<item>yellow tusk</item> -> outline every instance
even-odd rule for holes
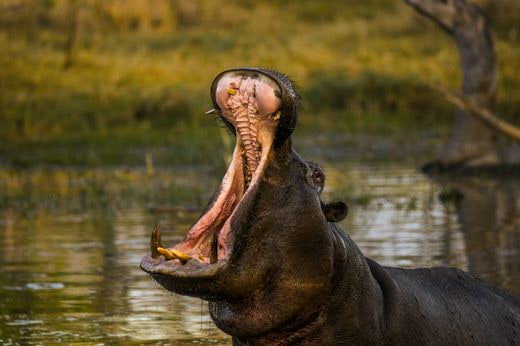
[[[237,92],[237,90],[233,88],[228,88],[227,91],[227,93],[231,95],[235,95]]]
[[[167,260],[175,259],[179,259],[183,264],[187,262],[192,257],[180,251],[172,249],[168,249],[160,247],[158,247],[157,250],[160,254],[164,256]]]
[[[172,259],[176,259],[177,257],[172,254],[169,250],[161,247],[157,247],[157,251],[162,255],[168,260]]]
[[[189,255],[177,250],[172,249],[170,250],[181,262],[185,263],[187,261],[193,257],[190,256]]]

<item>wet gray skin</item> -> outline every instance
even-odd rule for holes
[[[318,165],[303,160],[293,150],[290,136],[296,124],[298,98],[289,79],[280,73],[259,69],[240,69],[223,72],[215,80],[211,89],[215,111],[238,138],[234,158],[222,183],[199,220],[188,232],[185,240],[168,248],[177,251],[173,255],[161,253],[157,248],[163,248],[158,230],[154,230],[151,242],[151,254],[142,259],[141,268],[167,289],[178,294],[199,297],[208,301],[211,317],[217,326],[232,337],[235,345],[343,345],[392,344],[396,345],[511,344],[520,341],[520,300],[457,269],[445,268],[407,270],[381,266],[364,256],[354,242],[333,223],[346,217],[348,210],[342,202],[325,204],[319,198],[326,178]]]

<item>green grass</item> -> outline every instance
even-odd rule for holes
[[[191,212],[200,210],[207,202],[221,173],[213,170],[187,169],[155,169],[153,174],[141,169],[112,168],[108,169],[87,169],[62,168],[58,169],[32,169],[28,170],[8,169],[0,169],[0,210],[9,209],[30,213],[41,209],[79,211],[96,209],[103,210],[138,207],[143,207],[151,209],[165,207]]]
[[[451,121],[451,107],[426,86],[433,82],[457,88],[460,76],[455,46],[444,33],[400,2],[381,0],[375,3],[331,1],[324,4],[310,1],[272,1],[258,2],[249,1],[234,3],[235,11],[232,16],[219,8],[216,16],[205,12],[198,19],[169,32],[94,31],[80,30],[73,67],[63,70],[63,46],[66,36],[54,27],[43,25],[33,40],[24,39],[24,28],[5,28],[0,31],[0,164],[13,166],[54,165],[100,166],[108,164],[141,165],[146,152],[152,152],[161,165],[204,163],[213,164],[220,162],[225,151],[216,121],[202,114],[211,106],[208,89],[213,77],[224,69],[239,66],[264,66],[277,68],[295,79],[303,96],[304,104],[298,135],[307,136],[319,133],[358,133],[402,137],[410,133],[425,131],[439,137],[447,135]],[[520,47],[519,39],[502,30],[497,35],[497,49],[500,59],[500,76],[498,113],[514,121],[520,109],[519,87]]]

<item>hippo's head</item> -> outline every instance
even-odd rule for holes
[[[328,226],[328,221],[337,221],[346,215],[346,207],[343,203],[326,205],[319,200],[324,178],[319,166],[302,160],[292,149],[290,136],[296,124],[298,97],[289,79],[278,72],[253,68],[243,68],[225,71],[217,76],[211,87],[211,94],[216,112],[236,136],[236,145],[231,163],[218,190],[199,219],[191,228],[183,241],[167,249],[162,246],[158,229],[152,233],[151,254],[142,259],[141,268],[167,289],[176,293],[209,300],[211,316],[220,329],[237,337],[248,337],[263,334],[273,329],[297,327],[317,313],[316,307],[325,300],[330,289],[335,259],[346,254],[338,249],[340,245],[337,237]]]

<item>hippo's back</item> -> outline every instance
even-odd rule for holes
[[[390,332],[390,338],[396,341],[420,342],[425,344],[438,345],[520,345],[520,297],[516,297],[497,287],[476,278],[461,270],[453,268],[436,268],[404,269],[385,267],[386,271],[398,285],[400,294],[399,302],[393,310],[394,318],[399,322],[389,324],[394,328]]]

